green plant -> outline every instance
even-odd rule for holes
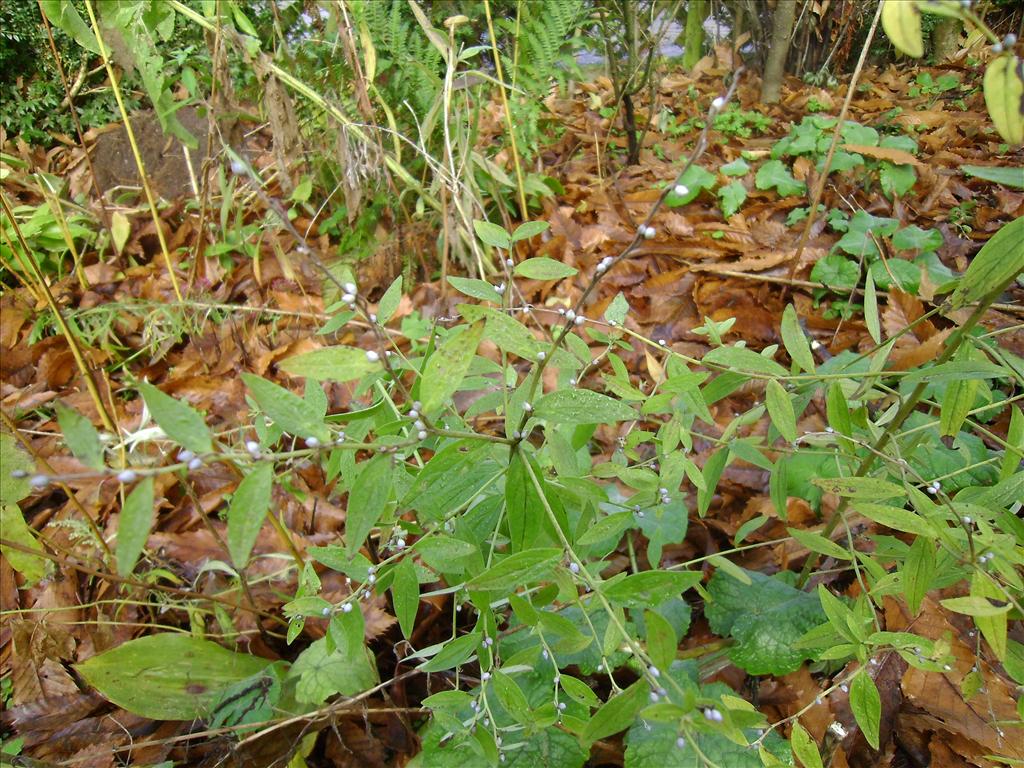
[[[771,118],[758,112],[746,111],[736,108],[730,108],[713,117],[713,128],[729,136],[744,138],[750,138],[755,132],[759,134],[766,132],[772,123]]]

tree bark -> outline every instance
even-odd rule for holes
[[[796,13],[796,0],[778,0],[773,15],[772,36],[765,69],[761,92],[761,102],[766,103],[773,103],[779,100],[783,75]]]
[[[959,19],[942,17],[932,31],[932,44],[934,61],[938,63],[952,56],[959,50],[959,37],[962,23]]]
[[[704,36],[703,23],[706,13],[706,0],[688,0],[684,36],[684,45],[683,66],[686,71],[691,71],[701,57]]]

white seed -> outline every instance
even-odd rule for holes
[[[196,455],[191,451],[186,449],[182,449],[177,455],[177,460],[182,463],[186,463],[190,461]]]
[[[1003,40],[1003,46],[1007,49],[1012,47],[1016,44],[1017,40],[1016,34],[1008,33]]]
[[[422,440],[426,439],[428,435],[427,431],[423,430],[420,430],[417,434],[418,440]]]
[[[649,667],[649,672],[652,677],[656,678],[660,677],[660,670],[654,666]]]
[[[993,53],[998,54],[1002,53],[1004,48],[1002,42],[998,42],[992,45],[991,49]]]
[[[563,316],[566,314],[566,310],[563,308],[559,308],[558,310],[558,314]]]
[[[369,314],[369,319],[372,323],[376,323],[377,321],[377,316],[374,312]]]
[[[829,434],[830,434],[834,433],[834,429],[830,426],[825,428],[825,432]]]
[[[380,356],[377,351],[371,350],[367,350],[366,355],[367,359],[371,362],[377,362],[380,360]]]
[[[247,451],[254,454],[259,452],[260,448],[258,441],[252,440],[247,440],[245,446]]]
[[[407,544],[406,540],[403,538],[399,538],[396,542],[396,549],[404,549]]]
[[[575,574],[579,573],[580,569],[579,565],[575,562],[571,562],[569,566],[570,571]]]
[[[843,693],[847,693],[849,689],[847,684],[841,684],[840,689]]]
[[[355,302],[355,295],[350,293],[345,293],[341,298],[342,301],[347,304],[351,304]]]
[[[414,411],[418,411],[422,409],[422,405],[420,401],[416,400],[415,402],[414,400],[412,407]]]
[[[51,479],[48,475],[39,474],[31,477],[29,481],[30,486],[37,488],[43,488],[50,484]]]
[[[338,445],[343,445],[345,442],[345,432],[340,432],[336,438],[334,442]]]
[[[687,186],[683,184],[676,184],[673,191],[676,195],[681,197],[686,195],[690,192]]]
[[[494,288],[495,292],[499,294],[503,294],[506,288],[505,283],[502,283],[497,286],[494,286]]]
[[[537,358],[540,362],[546,359],[546,353],[543,351],[541,351],[537,353]]]
[[[341,610],[345,613],[350,613],[353,609],[353,605],[350,603],[344,603],[341,608]]]
[[[483,672],[481,675],[481,679],[482,681],[486,681],[490,679],[491,675],[489,672]]]
[[[13,470],[10,474],[11,477],[15,479],[22,479],[28,477],[28,472],[24,470],[18,469],[17,470]]]
[[[533,406],[528,402],[524,402],[522,406],[522,410],[527,413],[529,413],[533,411]]]
[[[411,409],[408,413],[409,418],[417,419],[419,416],[419,412],[415,409]]]
[[[719,96],[715,98],[712,102],[712,108],[716,111],[720,111],[726,105],[726,101],[724,97]]]
[[[124,470],[117,474],[117,479],[122,483],[126,484],[134,482],[137,478],[137,474],[132,470]]]
[[[513,259],[509,258],[505,261],[507,267],[512,268],[514,265]]]
[[[418,419],[414,422],[414,427],[418,430],[426,429],[425,428],[425,424],[422,420]]]
[[[659,346],[663,347],[667,346],[667,341],[664,339],[659,339],[658,342]]]
[[[962,522],[966,525],[970,525],[974,522],[971,516],[966,515],[962,517]]]
[[[576,313],[572,309],[566,310],[565,317],[571,321],[575,321],[576,317]]]
[[[203,462],[199,457],[194,457],[188,464],[188,469],[192,471],[196,470],[202,466]]]
[[[686,741],[684,737],[681,736],[676,739],[676,747],[679,749],[683,749],[686,745]]]
[[[649,698],[651,702],[657,702],[659,699],[657,692],[653,691],[649,694]]]
[[[310,448],[316,448],[320,446],[320,442],[319,439],[313,436],[309,436],[305,441],[306,446]]]
[[[570,387],[575,387],[577,383],[577,379],[575,377],[571,377],[568,382]]]
[[[574,321],[575,325],[580,326],[586,322],[586,317],[582,315],[576,317]]]
[[[230,164],[230,168],[232,173],[239,176],[245,174],[246,170],[245,164],[238,160],[232,160]]]
[[[330,616],[331,612],[331,608],[329,607],[324,607],[321,612],[322,617],[326,617]]]
[[[643,230],[642,234],[644,238],[648,239],[652,239],[656,234],[656,229],[652,226],[646,226]]]
[[[349,294],[357,294],[357,287],[355,283],[351,282],[346,282],[343,286],[345,292]]]

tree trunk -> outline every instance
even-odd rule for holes
[[[772,34],[765,70],[761,93],[761,100],[764,104],[777,102],[780,96],[783,75],[796,13],[796,0],[778,0],[773,15],[773,23]]]
[[[623,128],[627,138],[628,148],[626,163],[628,165],[637,165],[640,161],[640,147],[636,123],[634,106],[631,93],[624,93],[622,102],[623,110],[622,114]]]
[[[684,37],[684,47],[683,66],[686,71],[691,71],[701,57],[704,36],[703,23],[706,13],[706,0],[688,0]]]
[[[934,27],[931,37],[934,61],[938,63],[954,55],[959,50],[959,37],[962,23],[959,19],[942,17]]]

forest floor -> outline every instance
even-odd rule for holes
[[[799,243],[831,128],[815,128],[809,120],[838,116],[846,91],[790,82],[779,105],[760,107],[755,77],[740,85],[732,121],[712,131],[693,199],[658,213],[654,235],[602,281],[586,312],[598,318],[620,291],[631,308],[627,330],[696,359],[710,349],[704,321],[736,320],[723,338],[745,340],[755,351],[780,342],[780,318],[790,302],[823,356],[874,346],[861,311],[842,317],[843,259],[821,266],[844,234],[830,223],[863,212],[942,235],[934,257],[912,286],[879,292],[882,332],[900,330],[931,307],[940,274],[964,272],[978,248],[1004,224],[1024,214],[1024,187],[991,182],[963,171],[964,166],[1022,167],[1024,155],[1001,146],[985,112],[978,70],[954,67],[866,70],[846,118],[869,130],[844,140],[841,155],[861,160],[830,178],[804,248]],[[118,528],[119,484],[94,478],[75,479],[83,465],[67,454],[52,408],[58,400],[102,425],[69,346],[40,298],[12,283],[0,298],[0,405],[40,463],[66,482],[35,490],[21,504],[25,519],[43,538],[57,572],[25,590],[6,556],[0,562],[0,667],[4,680],[5,727],[24,755],[53,764],[95,767],[176,763],[214,765],[233,749],[230,735],[189,722],[156,721],[116,708],[81,683],[71,666],[143,633],[205,627],[210,637],[237,632],[249,653],[288,660],[325,633],[325,621],[310,619],[296,643],[288,647],[273,619],[295,592],[296,573],[273,581],[281,560],[258,556],[249,571],[251,595],[205,600],[226,590],[224,524],[216,515],[238,478],[220,463],[193,472],[190,494],[172,478],[157,481],[158,517],[146,544],[149,584],[116,575],[98,559],[83,514],[106,536]],[[146,206],[114,206],[130,226],[120,254],[83,252],[81,270],[51,281],[50,290],[78,331],[89,365],[106,369],[119,430],[144,440],[143,400],[122,398],[121,391],[144,379],[204,411],[219,430],[246,429],[250,411],[240,373],[253,373],[295,387],[276,363],[327,343],[319,331],[329,318],[322,280],[284,231],[266,233],[258,259],[208,257],[176,266],[188,301],[178,305]],[[524,299],[543,311],[573,306],[601,258],[618,255],[691,148],[704,103],[716,93],[723,70],[710,58],[699,72],[665,76],[640,165],[621,167],[625,140],[594,105],[611,102],[610,83],[599,78],[550,103],[561,132],[541,153],[543,170],[563,187],[536,217],[550,223],[549,233],[519,246],[518,258],[548,256],[581,270],[576,280],[519,282]],[[1024,753],[989,728],[990,713],[1014,713],[1014,685],[995,664],[985,666],[984,696],[965,701],[959,686],[976,653],[969,624],[927,597],[913,629],[935,639],[946,636],[963,667],[951,675],[928,675],[895,663],[879,676],[886,750],[875,754],[856,733],[845,741],[830,727],[853,722],[842,695],[815,702],[821,688],[810,663],[790,674],[756,679],[725,663],[715,678],[747,694],[772,722],[809,707],[802,721],[815,740],[832,743],[832,766],[982,766],[993,753],[1024,760]],[[420,677],[396,674],[397,623],[386,595],[364,603],[366,637],[386,686],[329,719],[286,724],[235,752],[236,765],[270,764],[307,733],[323,729],[305,765],[401,766],[415,753],[426,685]],[[785,523],[774,511],[766,469],[737,460],[725,469],[707,515],[692,510],[686,540],[664,546],[663,563],[684,562],[730,548],[747,521],[766,518],[744,541],[763,545],[732,556],[733,563],[761,573],[786,569],[808,555],[785,527],[814,527],[837,501],[826,494],[819,507],[791,496]],[[422,267],[436,264],[434,232],[421,226],[397,228],[384,216],[374,234],[383,247],[355,266],[361,291],[376,301],[398,273],[413,276],[394,320],[409,332],[454,313],[462,298]],[[296,470],[293,492],[275,498],[296,550],[335,542],[346,518],[318,466],[305,463]],[[40,170],[69,179],[73,191],[92,188],[80,148],[63,146],[46,153],[12,140],[4,150],[27,164],[4,179],[5,193],[18,205],[44,205],[27,173]],[[904,371],[935,357],[950,328],[941,318],[898,338],[890,361]],[[815,151],[797,156],[782,181],[757,177],[747,162],[765,157],[803,121]],[[1018,328],[999,337],[1004,349],[1024,357],[1022,290],[1018,284],[985,318],[985,329]],[[201,229],[185,195],[161,209],[169,248],[191,250]],[[661,360],[643,343],[622,352],[630,387],[664,377]],[[444,595],[432,598],[419,645],[444,640],[451,606]],[[764,395],[746,386],[713,405],[722,427]],[[332,412],[366,406],[350,385],[331,385],[327,393]],[[590,766],[622,765],[622,741],[611,737],[594,750]],[[717,641],[698,608],[682,651]],[[332,337],[337,343],[367,347],[371,331],[355,321]],[[277,530],[265,524],[254,547],[255,556],[285,551]],[[799,430],[825,430],[823,407],[811,406],[800,419]],[[884,619],[893,632],[911,621],[893,600]],[[345,590],[341,575],[323,572],[324,596]],[[273,162],[265,139],[256,138],[254,165]],[[692,458],[701,467],[715,446],[696,442]],[[818,578],[840,591],[857,588],[823,572]],[[245,216],[260,221],[260,201],[250,200]],[[914,145],[880,142],[879,137],[911,137]],[[903,261],[923,255],[920,248],[890,258]],[[322,253],[334,247],[329,235],[319,235]],[[304,212],[293,224],[301,231],[310,221]],[[996,422],[990,430],[1004,436],[1008,425]],[[1024,643],[1019,625],[1010,636]]]

